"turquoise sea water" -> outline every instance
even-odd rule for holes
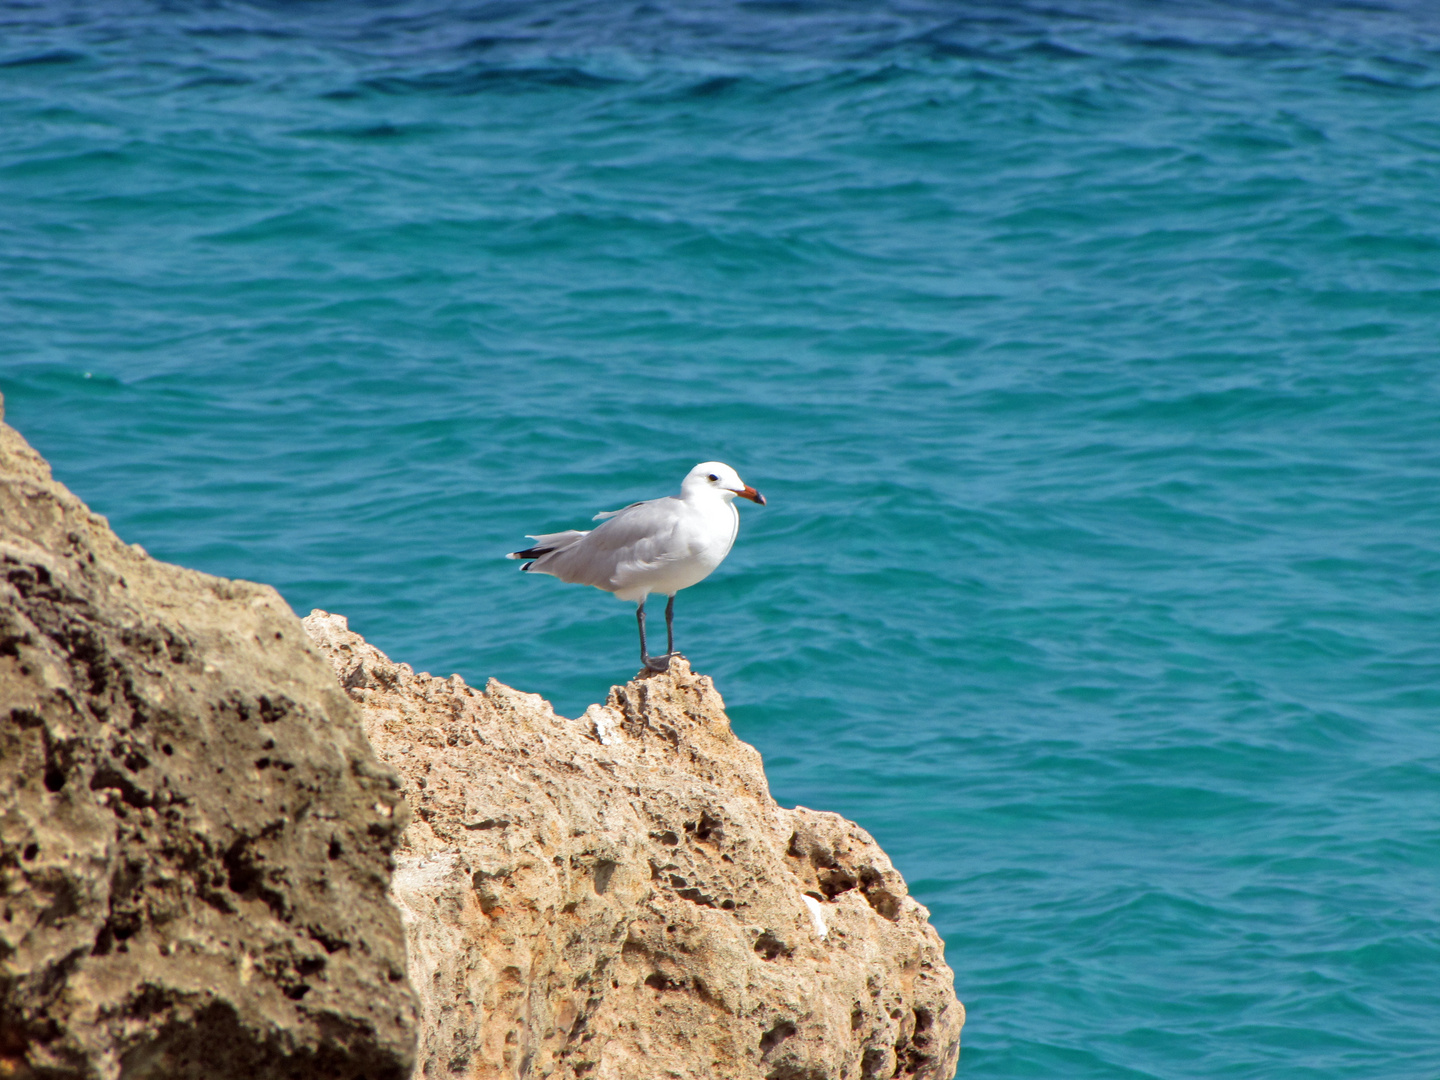
[[[1432,5],[1109,2],[822,4],[802,2],[0,3],[0,380],[8,417],[121,535],[169,561],[275,584],[300,613],[321,605],[415,668],[539,691],[572,716],[636,668],[632,608],[598,592],[522,576],[500,557],[528,533],[583,526],[594,512],[671,491],[696,460],[722,458],[764,493],[721,571],[677,599],[678,646],[719,683],[740,734],[763,750],[775,796],[854,817],[882,842],[933,915],[968,1010],[961,1078],[1440,1078],[1440,10]]]

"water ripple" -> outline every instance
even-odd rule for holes
[[[1430,4],[930,2],[861,7],[782,2],[500,4],[398,0],[380,5],[51,5],[6,8],[0,74],[0,380],[8,416],[123,536],[187,566],[274,582],[300,611],[320,604],[416,666],[541,690],[573,716],[633,666],[630,610],[602,594],[522,577],[500,555],[536,528],[586,527],[590,514],[666,490],[696,459],[724,457],[767,494],[720,573],[678,600],[680,645],[720,682],[739,732],[762,748],[777,797],[845,812],[882,840],[941,929],[970,1015],[961,1076],[1368,1078],[1435,1075],[1439,735],[1433,597],[1440,578],[1440,384],[1432,363],[1440,245],[1433,217],[1440,24]]]

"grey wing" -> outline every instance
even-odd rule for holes
[[[685,508],[681,500],[669,497],[633,504],[606,515],[603,523],[571,546],[548,557],[543,569],[568,582],[585,584],[608,590],[624,584],[632,573],[690,555],[690,545],[683,541]]]

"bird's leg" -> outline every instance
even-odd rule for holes
[[[638,604],[636,613],[640,640],[642,667],[649,667],[649,659],[646,642],[645,625],[645,602],[643,598]]]
[[[643,669],[653,671],[663,671],[667,669],[669,664],[669,655],[653,657],[648,654],[645,631],[644,599],[637,604],[637,622],[640,636],[642,665]]]
[[[669,597],[665,613],[666,618],[667,640],[667,655],[674,655],[673,629],[673,613],[675,598],[675,594],[672,593]]]

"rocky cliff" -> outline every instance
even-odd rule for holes
[[[411,1073],[417,1002],[405,980],[402,921],[386,897],[389,855],[408,813],[396,774],[375,760],[353,706],[283,600],[270,587],[228,581],[159,562],[118,540],[104,521],[52,478],[44,461],[10,428],[0,423],[0,1077],[187,1080],[342,1078],[401,1080]]]
[[[733,735],[714,684],[677,659],[666,672],[640,675],[575,720],[557,716],[544,700],[491,681],[483,692],[393,663],[332,615],[316,611],[302,624],[272,589],[168,566],[125,544],[61,484],[17,434],[0,422],[0,1080],[400,1080],[419,1077],[788,1080],[951,1076],[964,1017],[938,937],[884,854],[863,830],[833,814],[779,807],[770,797],[758,753]]]
[[[405,918],[410,977],[422,1001],[418,1076],[474,1078],[556,1077],[595,1080],[872,1080],[883,1077],[950,1078],[955,1068],[964,1016],[938,936],[883,852],[862,829],[832,813],[780,808],[770,797],[758,752],[734,736],[714,684],[677,659],[666,673],[644,673],[574,720],[558,716],[544,700],[491,680],[484,691],[393,663],[335,616],[316,610],[303,622],[362,712],[368,736],[380,757],[401,774],[414,816],[398,853],[393,895]]]

